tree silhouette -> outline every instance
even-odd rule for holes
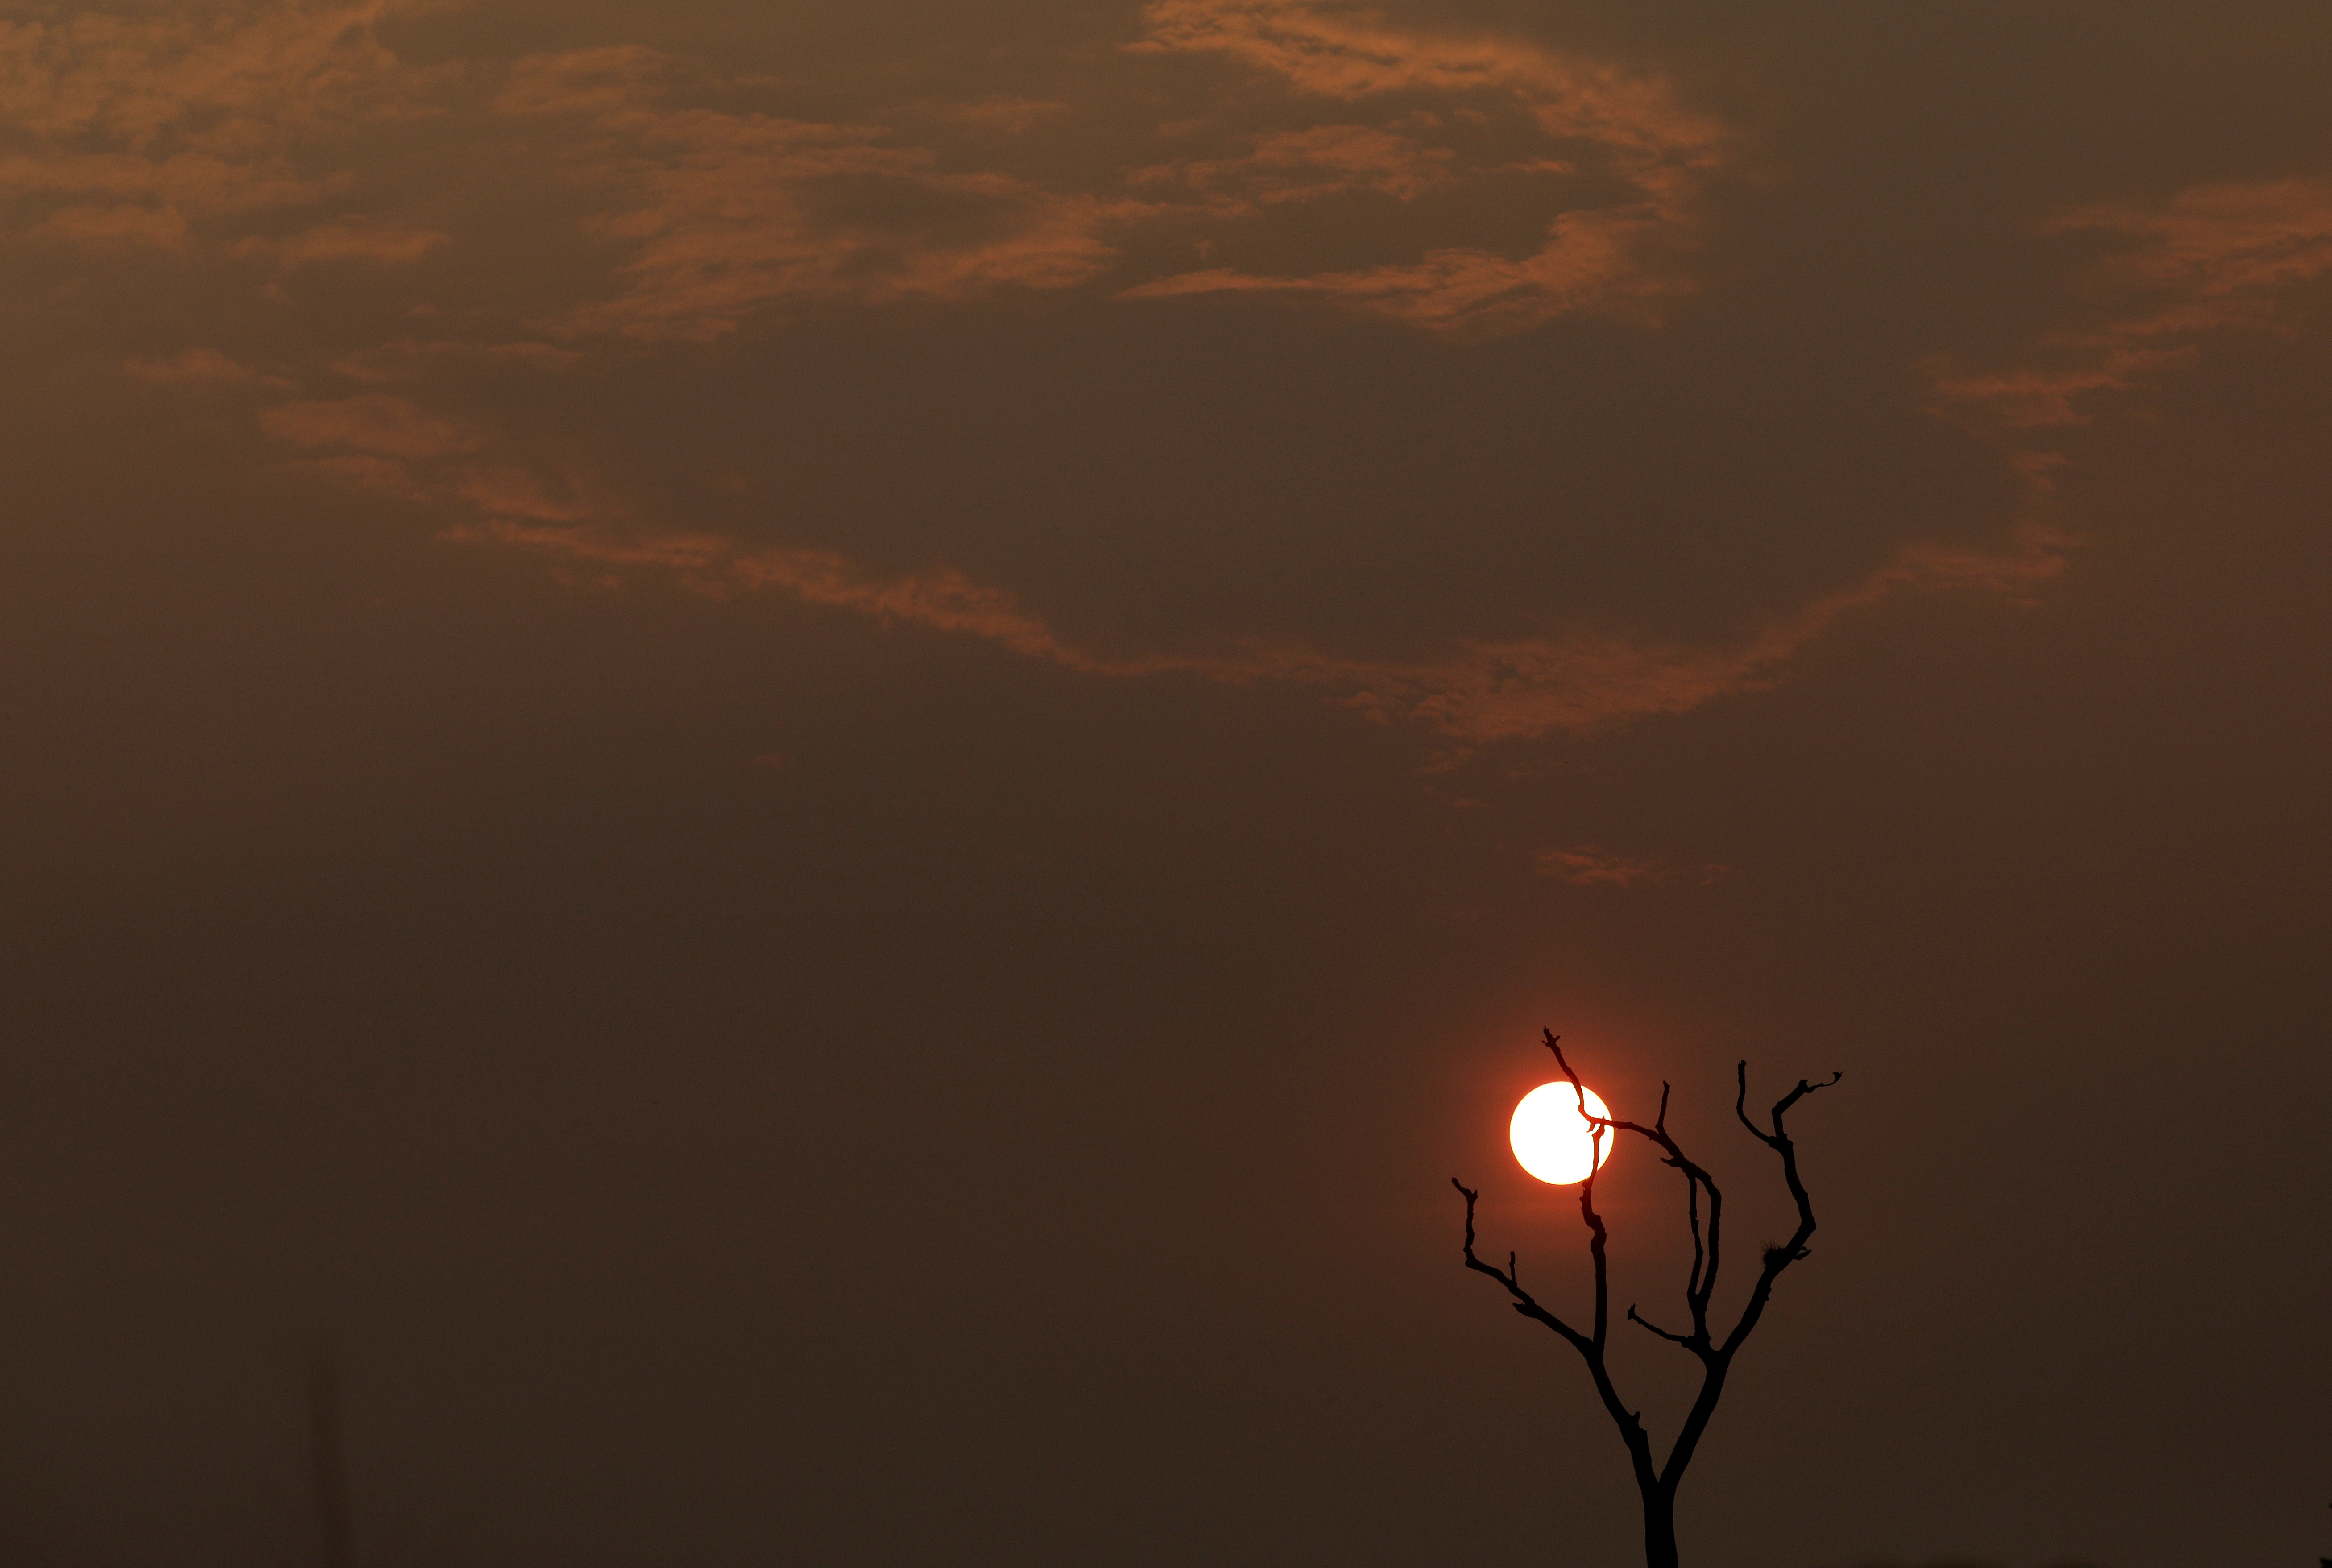
[[[1451,1180],[1466,1201],[1465,1267],[1496,1279],[1512,1298],[1513,1310],[1546,1326],[1575,1349],[1585,1362],[1599,1396],[1625,1444],[1642,1503],[1647,1568],[1677,1568],[1674,1506],[1678,1485],[1715,1411],[1735,1356],[1765,1312],[1775,1281],[1792,1264],[1805,1257],[1816,1222],[1784,1123],[1785,1114],[1805,1096],[1840,1081],[1841,1073],[1821,1084],[1802,1080],[1772,1107],[1770,1133],[1747,1116],[1746,1061],[1736,1066],[1736,1116],[1749,1132],[1779,1155],[1785,1182],[1796,1206],[1798,1223],[1790,1239],[1763,1248],[1761,1271],[1736,1323],[1719,1338],[1710,1325],[1710,1312],[1721,1259],[1722,1193],[1706,1171],[1688,1158],[1664,1126],[1671,1085],[1664,1083],[1659,1111],[1652,1125],[1588,1114],[1579,1080],[1550,1030],[1544,1040],[1580,1099],[1581,1114],[1591,1123],[1595,1158],[1579,1190],[1593,1267],[1592,1329],[1583,1333],[1546,1308],[1517,1283],[1515,1253],[1504,1270],[1476,1256],[1475,1209],[1478,1192]],[[1605,1356],[1609,1322],[1606,1225],[1594,1208],[1593,1190],[1603,1136],[1623,1132],[1639,1134],[1661,1151],[1662,1162],[1683,1172],[1687,1185],[1687,1212],[1695,1251],[1684,1294],[1691,1327],[1681,1334],[1658,1327],[1629,1305],[1628,1320],[1696,1356],[1702,1368],[1702,1383],[1664,1462],[1657,1464],[1640,1411],[1630,1410],[1612,1381]]]

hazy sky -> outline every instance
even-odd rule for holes
[[[1844,1069],[1792,1122],[1822,1229],[1750,1347],[1683,1496],[1696,1568],[2304,1563],[2332,1550],[2331,1005],[2332,615],[2332,15],[2321,5],[1337,0],[94,1],[0,8],[0,698],[8,1042],[0,1087],[0,1552],[22,1564],[724,1564],[1617,1568],[1639,1550],[1625,1458],[1572,1353],[1460,1267],[1455,1174],[1481,1188],[1484,1243],[1560,1305],[1586,1299],[1576,1210],[1514,1166],[1504,1127],[1552,1026],[1622,1116],[1677,1085],[1671,1123],[1730,1186],[1737,1246],[1783,1230],[1774,1162],[1730,1121],[1733,1063],[1767,1090]],[[1622,1305],[1678,1292],[1679,1184],[1631,1145],[1602,1178]],[[1639,1334],[1620,1359],[1663,1438],[1678,1410],[1680,1356]]]

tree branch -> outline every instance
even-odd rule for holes
[[[1603,1233],[1601,1220],[1594,1216],[1590,1197],[1582,1191],[1582,1207],[1593,1231],[1596,1259],[1595,1329],[1592,1336],[1582,1334],[1535,1301],[1516,1281],[1511,1264],[1505,1272],[1480,1260],[1475,1251],[1475,1212],[1478,1193],[1453,1177],[1452,1182],[1466,1202],[1464,1256],[1467,1267],[1496,1278],[1513,1298],[1511,1305],[1517,1313],[1542,1323],[1570,1343],[1584,1360],[1598,1393],[1629,1451],[1639,1488],[1647,1493],[1658,1484],[1650,1452],[1649,1439],[1638,1412],[1628,1410],[1612,1381],[1603,1354],[1608,1312],[1608,1293],[1602,1257]]]
[[[1760,1274],[1735,1326],[1709,1359],[1703,1388],[1687,1416],[1662,1471],[1663,1482],[1672,1486],[1691,1457],[1714,1412],[1730,1362],[1762,1318],[1778,1276],[1792,1263],[1809,1256],[1805,1244],[1816,1229],[1815,1217],[1797,1168],[1794,1146],[1785,1130],[1786,1111],[1805,1096],[1840,1082],[1843,1074],[1836,1071],[1830,1080],[1817,1084],[1802,1079],[1772,1108],[1772,1133],[1760,1129],[1745,1114],[1745,1060],[1736,1064],[1736,1116],[1750,1132],[1781,1156],[1785,1183],[1798,1210],[1798,1224],[1789,1240],[1764,1248]]]
[[[1629,1320],[1637,1324],[1660,1338],[1687,1348],[1699,1349],[1693,1338],[1666,1331],[1641,1316],[1634,1305],[1630,1303],[1626,1315]]]
[[[1540,1322],[1582,1351],[1590,1347],[1591,1341],[1543,1306],[1519,1285],[1512,1252],[1507,1271],[1481,1260],[1476,1254],[1475,1209],[1479,1191],[1467,1188],[1453,1176],[1451,1184],[1464,1196],[1466,1206],[1464,1257],[1467,1267],[1494,1278],[1508,1292],[1516,1312]]]
[[[1684,1172],[1687,1181],[1687,1210],[1695,1244],[1695,1264],[1687,1280],[1687,1301],[1694,1324],[1693,1340],[1707,1344],[1712,1337],[1706,1318],[1716,1286],[1721,1249],[1722,1193],[1711,1175],[1689,1158],[1665,1128],[1665,1116],[1672,1086],[1664,1081],[1659,1114],[1650,1127],[1623,1119],[1591,1116],[1585,1110],[1583,1088],[1551,1030],[1543,1030],[1543,1037],[1579,1098],[1581,1113],[1592,1127],[1635,1133],[1661,1149],[1664,1162]],[[1704,1188],[1709,1198],[1705,1267],[1697,1194]]]

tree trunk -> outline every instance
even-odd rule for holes
[[[1678,1568],[1678,1554],[1675,1529],[1674,1494],[1664,1487],[1646,1491],[1643,1499],[1647,1568]]]

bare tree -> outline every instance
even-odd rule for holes
[[[1579,1352],[1629,1453],[1642,1504],[1647,1568],[1677,1568],[1674,1508],[1677,1487],[1712,1418],[1736,1354],[1763,1315],[1778,1276],[1805,1257],[1816,1223],[1783,1118],[1805,1096],[1840,1081],[1841,1073],[1821,1084],[1802,1080],[1772,1107],[1770,1133],[1746,1115],[1746,1063],[1737,1066],[1736,1115],[1748,1131],[1779,1155],[1785,1182],[1796,1206],[1798,1223],[1790,1239],[1763,1248],[1761,1272],[1737,1320],[1720,1339],[1709,1322],[1720,1261],[1722,1194],[1708,1172],[1689,1159],[1664,1127],[1670,1086],[1664,1082],[1659,1111],[1653,1124],[1589,1115],[1579,1080],[1550,1030],[1544,1040],[1580,1098],[1581,1114],[1590,1123],[1596,1158],[1579,1190],[1593,1267],[1592,1326],[1583,1333],[1545,1307],[1518,1284],[1515,1253],[1504,1269],[1480,1260],[1474,1248],[1477,1193],[1452,1178],[1466,1204],[1464,1257],[1467,1267],[1496,1279],[1512,1298],[1513,1310],[1546,1326]],[[1651,1439],[1639,1411],[1630,1410],[1613,1383],[1606,1360],[1609,1306],[1606,1226],[1593,1206],[1594,1168],[1601,1160],[1601,1138],[1623,1132],[1639,1134],[1660,1150],[1663,1163],[1680,1171],[1687,1182],[1687,1212],[1695,1251],[1684,1294],[1691,1328],[1681,1334],[1658,1327],[1629,1305],[1627,1318],[1696,1357],[1702,1369],[1701,1386],[1664,1462],[1655,1463]]]

